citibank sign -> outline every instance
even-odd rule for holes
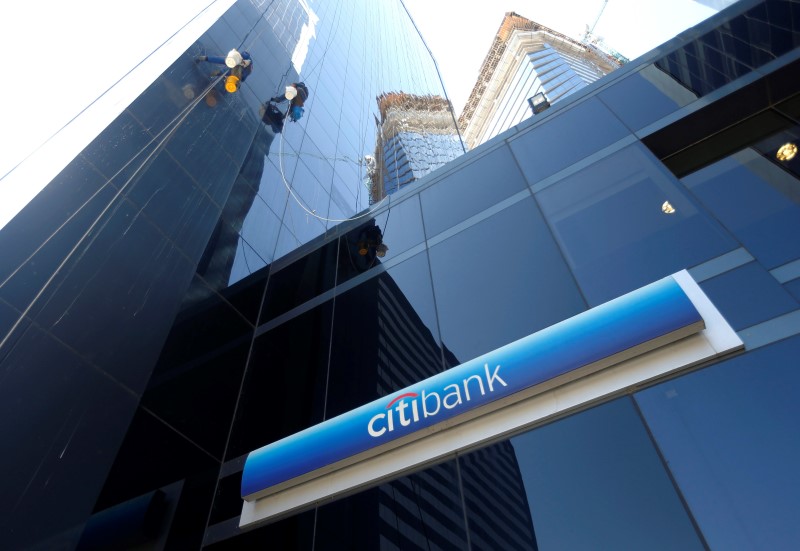
[[[521,339],[378,400],[249,453],[244,466],[241,493],[245,501],[240,526],[275,517],[447,457],[532,425],[548,416],[581,405],[571,399],[552,400],[552,394],[582,383],[581,399],[584,403],[616,392],[625,387],[742,347],[742,343],[685,270]]]
[[[390,400],[386,407],[386,412],[378,413],[371,418],[367,426],[367,431],[373,438],[378,438],[395,430],[395,418],[396,416],[400,427],[407,427],[438,415],[440,411],[445,412],[461,407],[468,407],[474,395],[475,399],[485,397],[487,392],[493,393],[495,388],[508,387],[507,383],[500,377],[499,373],[501,366],[497,365],[490,374],[489,364],[484,364],[485,375],[480,372],[465,377],[460,384],[453,383],[449,384],[439,391],[431,390],[426,393],[424,388],[420,394],[413,392],[406,392]],[[472,386],[472,395],[470,390]]]

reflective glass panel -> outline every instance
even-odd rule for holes
[[[461,363],[576,314],[584,309],[584,302],[532,197],[528,197],[489,218],[430,248],[430,260],[443,343],[451,356],[446,362]]]
[[[278,326],[255,339],[246,372],[228,448],[227,459],[233,459],[274,441],[300,431],[323,420],[332,316],[332,303],[329,301]]]
[[[775,278],[754,261],[745,265],[700,283],[702,289],[717,307],[734,329],[738,330],[789,312],[800,307],[795,299],[779,284]]]
[[[526,183],[508,147],[504,146],[479,158],[438,182],[420,194],[425,221],[426,234],[431,237],[473,215],[526,188]]]
[[[800,539],[800,503],[797,498],[800,476],[797,466],[800,462],[800,406],[796,395],[800,382],[797,359],[800,354],[800,338],[795,337],[640,392],[635,395],[644,417],[711,549],[792,549]]]
[[[456,464],[452,461],[391,482],[319,508],[317,514],[315,549],[330,550],[346,549],[461,550],[468,548],[464,523],[464,516]]]
[[[719,255],[738,246],[715,221],[694,203],[669,172],[640,144],[634,144],[547,188],[537,194],[539,202],[590,305],[596,305],[640,287],[665,276]]]
[[[621,80],[616,82],[598,94],[601,100],[612,109],[617,116],[632,130],[637,130],[671,113],[694,100],[697,96],[655,65],[648,65],[642,70],[632,74]]]
[[[528,182],[532,184],[565,168],[602,148],[615,142],[627,135],[628,131],[615,115],[596,98],[590,98],[556,115],[544,124],[528,131],[510,141],[510,146]]]
[[[700,550],[704,548],[651,440],[631,401],[623,398],[575,415],[511,439],[530,506],[540,551],[594,549]]]
[[[782,167],[776,159],[766,157],[754,149],[748,148],[683,178],[684,183],[753,255],[768,270],[800,257],[800,240],[787,237],[800,235],[800,183],[796,177]]]
[[[425,254],[421,253],[348,291],[336,296],[326,418],[332,417],[423,380],[443,370],[442,357],[427,258]]]

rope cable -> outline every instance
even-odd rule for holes
[[[210,83],[203,94],[199,95],[189,103],[173,121],[174,125],[145,158],[139,166],[128,178],[93,221],[49,277],[0,342],[0,349],[2,349],[19,326],[56,277],[99,223],[103,217],[136,177],[141,173],[143,169],[156,154],[162,151],[163,147],[194,108],[214,86],[224,78],[224,72]],[[64,222],[32,255],[15,270],[13,274],[4,280],[0,287],[4,285],[68,222]],[[143,148],[111,178],[100,189],[106,186],[146,149]],[[104,222],[100,229],[104,228],[110,220],[110,218]],[[169,125],[167,125],[157,136],[165,132]],[[88,204],[88,201],[83,204],[81,208]],[[98,235],[95,235],[90,245]],[[154,137],[150,144],[157,138]],[[78,211],[67,220],[72,218]]]

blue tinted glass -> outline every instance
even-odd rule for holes
[[[525,485],[514,447],[509,439],[489,447],[461,456],[459,460],[470,539],[473,549],[514,549],[537,550],[537,544]],[[539,546],[538,549],[547,549]]]
[[[703,289],[734,329],[738,330],[772,318],[796,309],[800,306],[794,298],[782,288],[775,278],[754,261],[739,268],[730,271],[701,283]]]
[[[800,278],[788,282],[784,284],[784,288],[790,292],[799,302],[800,300]]]
[[[635,409],[629,399],[620,399],[532,431],[511,439],[527,494],[539,548],[545,550],[604,549],[701,550],[703,546]]]
[[[669,172],[640,144],[634,144],[539,192],[537,197],[590,305],[596,305],[670,274],[692,266],[739,246],[706,213],[695,205]]]
[[[526,198],[520,202],[434,246],[429,251],[437,306],[444,345],[454,355],[457,363],[466,361],[576,314],[584,309],[583,300],[532,198]]]
[[[449,462],[391,482],[319,508],[317,514],[315,549],[331,550],[342,549],[429,549],[458,551],[468,549],[456,462]]]
[[[800,234],[800,206],[796,203],[798,179],[752,149],[747,149],[683,178],[684,183],[753,255],[769,270],[800,256],[800,240],[788,237]]]
[[[797,359],[800,354],[800,338],[795,337],[635,394],[636,400],[699,526],[712,549],[792,549],[800,539],[800,503],[797,499],[800,477],[797,466],[800,461],[800,402],[795,395],[800,381]]]
[[[236,250],[228,281],[228,285],[233,285],[262,269],[268,265],[267,260],[256,252],[244,238],[238,238],[236,245]]]
[[[142,547],[155,547],[168,536],[171,544],[180,549],[199,548],[202,542],[204,522],[208,513],[208,496],[213,494],[219,463],[189,439],[143,407],[138,407],[95,505],[95,513],[90,519],[82,538],[100,535],[100,545],[94,538],[77,548],[99,548],[122,549],[128,546],[131,540],[142,542]],[[172,509],[177,511],[176,515],[163,515],[164,524],[155,523],[144,530],[140,527],[149,523],[140,520],[138,525],[131,517],[138,519],[146,515],[131,515],[130,507],[149,491],[157,494],[150,513]],[[100,525],[94,534],[88,534],[89,526],[96,523]],[[119,505],[123,511],[109,512],[107,508]],[[176,520],[183,525],[183,529],[175,529]],[[109,410],[103,417],[109,417],[114,414]]]
[[[43,327],[47,327],[55,337],[137,393],[144,388],[192,277],[193,266],[145,216],[137,216],[138,209],[123,201],[93,232],[47,286],[36,286],[44,291],[29,313]]]
[[[264,166],[264,170],[259,183],[255,186],[258,190],[258,194],[269,207],[278,215],[282,217],[285,207],[287,198],[289,193],[287,187],[284,183],[277,161],[272,160],[274,156],[270,156]]]
[[[220,214],[220,206],[212,202],[191,177],[167,154],[160,154],[153,161],[149,171],[137,179],[133,180],[123,194],[136,206],[139,213],[143,214],[157,226],[193,261],[197,261],[202,253]]]
[[[278,237],[280,226],[280,222],[277,214],[258,197],[254,201],[252,206],[241,226],[240,232],[242,237],[250,244],[260,257],[267,261],[271,261],[273,256],[276,242]]]
[[[333,306],[329,301],[282,324],[259,336],[254,341],[237,409],[226,458],[232,459],[323,421]],[[288,345],[299,335],[304,335],[306,339],[304,346],[292,346]],[[292,400],[285,400],[283,396],[292,396]]]
[[[697,96],[691,92],[672,77],[654,65],[649,65],[640,71],[632,74],[610,86],[598,94],[600,98],[632,130],[637,130],[671,113],[694,100]]]
[[[454,174],[446,177],[420,194],[425,218],[425,229],[428,236],[433,236],[467,218],[526,188],[525,181],[508,147],[503,146],[477,159]],[[470,180],[465,180],[468,173]]]
[[[337,255],[337,243],[333,242],[319,248],[286,267],[270,274],[261,317],[261,324],[299,305],[332,288],[335,283]]]
[[[558,113],[545,124],[534,128],[509,142],[512,150],[529,183],[532,184],[576,162],[600,149],[617,141],[628,134],[628,130],[597,98],[591,98],[562,112]]]
[[[7,504],[0,533],[5,547],[12,549],[27,549],[42,541],[58,542],[59,547],[73,548],[104,484],[109,465],[118,450],[136,407],[136,397],[94,367],[87,364],[57,341],[35,327],[26,327],[24,331],[5,352],[0,363],[3,380],[0,386],[0,438],[13,445],[13,452],[1,454],[0,467],[5,474],[0,480],[0,493]],[[5,319],[5,308],[0,314]]]
[[[284,227],[288,227],[292,233],[301,244],[308,242],[325,232],[325,225],[320,218],[327,217],[329,197],[326,193],[324,199],[318,196],[317,202],[319,210],[303,201],[303,199],[297,196],[290,196],[287,202],[286,210],[284,214],[283,221]],[[276,257],[280,256],[276,253]]]
[[[340,284],[361,273],[378,266],[405,252],[410,248],[423,242],[424,238],[418,198],[415,196],[396,204],[392,204],[391,208],[372,219],[365,218],[366,222],[347,232],[340,240],[340,252],[337,284]]]
[[[427,259],[423,252],[352,289],[336,296],[326,418],[341,414],[378,398],[426,379],[443,370],[441,350]]]

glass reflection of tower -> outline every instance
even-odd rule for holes
[[[463,456],[458,461],[463,487],[463,497],[457,486],[445,483],[452,470],[452,465],[440,465],[384,484],[362,497],[360,514],[376,516],[374,524],[379,527],[375,535],[382,545],[393,543],[404,549],[403,541],[397,540],[396,524],[406,523],[405,534],[419,530],[419,540],[442,549],[462,549],[468,547],[461,532],[454,527],[463,522],[462,497],[470,513],[468,530],[473,548],[521,549],[536,550],[537,544],[526,493],[516,456],[510,440]],[[360,284],[358,288],[358,309],[343,321],[366,347],[377,347],[375,368],[371,373],[353,375],[348,384],[360,386],[359,393],[368,401],[388,395],[439,373],[443,365],[456,366],[469,358],[457,358],[445,345],[441,345],[393,276],[387,271]],[[376,225],[373,219],[348,233],[340,242],[339,259],[339,277],[345,280],[377,267],[382,261],[369,250],[366,255],[359,255],[359,245]]]
[[[381,119],[376,121],[378,128],[375,152],[375,165],[372,175],[372,201],[376,202],[458,157],[464,151],[454,122],[451,103],[442,97],[430,95],[426,96],[397,92],[380,94],[377,99]]]

